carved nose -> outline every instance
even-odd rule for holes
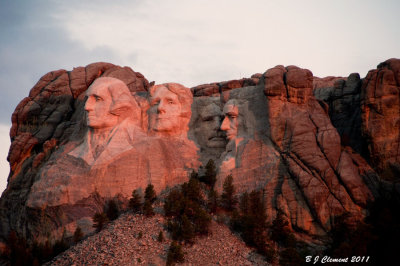
[[[220,129],[221,125],[221,121],[222,122],[220,118],[221,117],[216,116],[216,118],[215,116],[213,120],[214,124],[214,130],[216,130]]]
[[[225,117],[222,123],[220,129],[221,127],[221,130],[225,131],[229,130],[229,119],[226,117]]]
[[[84,109],[87,111],[89,111],[93,110],[93,103],[91,103],[90,99],[86,99],[88,100],[86,101]]]
[[[165,107],[163,103],[161,102],[160,102],[157,107],[158,114],[159,113],[165,113]]]

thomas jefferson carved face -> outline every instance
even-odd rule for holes
[[[163,134],[172,135],[176,135],[180,134],[184,131],[187,131],[187,126],[191,113],[190,107],[192,102],[192,95],[189,89],[179,84],[172,83],[153,86],[150,90],[150,108],[148,112],[149,114],[149,126],[150,130]]]
[[[170,91],[165,87],[159,87],[154,94],[151,99],[150,106],[150,126],[153,130],[158,131],[175,131],[179,129],[181,106],[177,95]]]
[[[239,113],[238,106],[232,101],[228,101],[225,105],[223,111],[225,117],[221,125],[221,130],[225,131],[226,135],[229,140],[232,140],[236,138],[238,134],[238,126],[239,122],[238,119]]]

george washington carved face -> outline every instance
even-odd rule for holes
[[[112,128],[129,116],[136,118],[140,117],[140,110],[137,104],[125,83],[118,79],[107,77],[103,77],[95,80],[86,92],[87,98],[88,96],[85,106],[87,126],[94,129]]]
[[[149,114],[149,127],[151,131],[168,135],[178,135],[184,132],[187,132],[187,127],[191,112],[190,108],[192,101],[192,95],[189,89],[179,84],[172,83],[153,86],[150,90],[150,107],[148,112]]]

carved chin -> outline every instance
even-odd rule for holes
[[[176,131],[177,134],[179,130],[179,124],[173,123],[171,121],[165,120],[159,120],[155,122],[152,127],[152,130],[159,132],[172,132]]]

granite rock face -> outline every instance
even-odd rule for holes
[[[4,240],[12,229],[28,239],[38,239],[50,234],[57,238],[65,229],[70,235],[78,225],[87,233],[93,230],[91,216],[102,208],[106,199],[117,198],[123,201],[128,199],[134,189],[144,189],[150,182],[158,192],[186,181],[191,173],[212,158],[217,166],[217,190],[221,191],[224,178],[231,174],[238,193],[254,190],[263,190],[267,209],[267,219],[270,224],[279,212],[284,214],[294,232],[308,236],[310,241],[319,236],[326,236],[337,216],[348,215],[348,221],[356,223],[366,215],[366,205],[377,198],[382,177],[395,176],[399,170],[398,142],[400,60],[392,59],[381,64],[377,70],[371,70],[364,80],[352,73],[348,78],[314,78],[311,71],[294,66],[278,66],[244,79],[200,85],[190,89],[176,83],[150,85],[143,75],[130,69],[105,63],[96,63],[70,71],[60,70],[48,73],[33,87],[28,97],[22,100],[13,114],[10,134],[12,141],[8,158],[11,169],[7,187],[0,201],[0,237]]]
[[[400,60],[396,59],[390,59],[378,65],[377,70],[371,70],[363,81],[361,89],[362,127],[363,134],[369,139],[368,147],[370,155],[371,164],[379,170],[386,178],[399,180],[400,174],[400,147],[399,116],[400,106],[399,101],[400,79]]]

